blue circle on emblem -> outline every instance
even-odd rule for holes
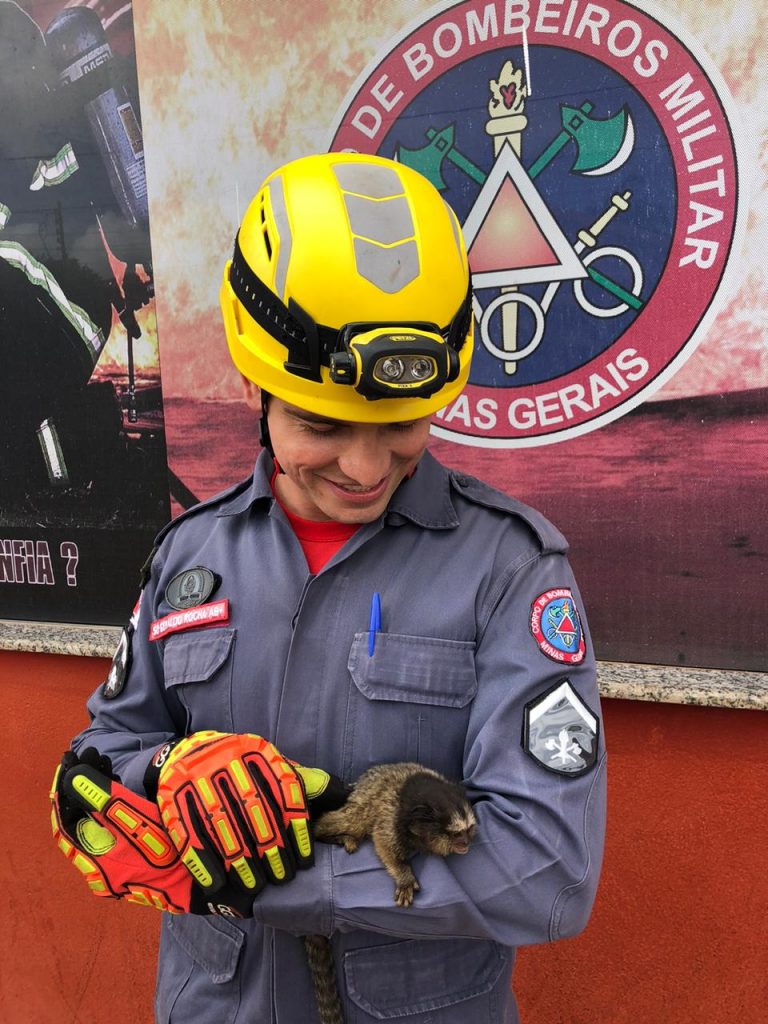
[[[542,615],[542,632],[548,642],[558,649],[566,653],[572,653],[578,649],[581,636],[580,623],[571,598],[561,598],[551,601],[545,608]]]
[[[529,55],[535,86],[525,105],[526,124],[522,140],[521,163],[528,173],[562,130],[563,106],[591,105],[592,130],[624,111],[631,120],[636,144],[618,173],[604,176],[574,172],[574,141],[536,173],[534,187],[570,245],[575,246],[610,204],[615,191],[631,196],[627,209],[610,221],[609,245],[601,244],[600,273],[627,291],[633,290],[633,274],[641,273],[641,303],[647,304],[665,269],[673,237],[677,208],[677,187],[673,157],[659,121],[647,102],[626,79],[594,57],[555,46],[531,45]],[[524,64],[523,47],[506,47],[468,59],[426,86],[395,121],[377,153],[393,158],[401,147],[425,157],[430,138],[452,126],[456,160],[436,158],[418,167],[432,179],[464,225],[480,191],[479,177],[488,175],[495,161],[493,142],[487,133],[489,80],[498,77],[502,63],[510,57],[517,68]],[[600,313],[615,301],[592,280],[580,281],[578,294],[570,280],[562,280],[547,299],[546,272],[541,282],[520,285],[525,300],[516,303],[522,337],[533,337],[538,314],[545,341],[517,364],[512,378],[499,357],[477,342],[469,382],[486,387],[519,388],[563,377],[607,351],[635,320],[639,311],[629,308],[614,316]],[[503,343],[501,311],[489,319],[490,342],[498,349]],[[474,286],[481,308],[488,307],[498,290]],[[475,167],[474,179],[463,164],[462,157]],[[521,239],[510,239],[512,252]]]
[[[585,641],[578,611],[571,591],[567,588],[558,588],[541,594],[532,605],[531,616],[531,631],[540,648],[545,655],[554,660],[570,664],[578,664],[584,659],[586,651]]]

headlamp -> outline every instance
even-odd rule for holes
[[[427,323],[411,324],[377,325],[366,323],[346,324],[341,333],[341,349],[330,354],[330,378],[336,384],[349,384],[367,399],[374,400],[385,397],[410,396],[428,397],[457,377],[459,370],[458,352],[447,344],[436,325]]]
[[[429,397],[459,376],[461,364],[459,354],[465,344],[472,318],[472,294],[470,281],[463,300],[450,322],[443,328],[432,322],[356,322],[335,328],[319,324],[291,297],[286,305],[255,273],[244,258],[237,237],[229,272],[230,287],[245,309],[264,331],[284,345],[288,352],[283,367],[288,373],[322,384],[321,367],[328,366],[333,383],[350,385],[367,399],[419,397]]]

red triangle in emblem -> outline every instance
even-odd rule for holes
[[[510,177],[505,177],[470,247],[468,255],[473,272],[478,273],[558,265],[560,261]]]
[[[572,641],[576,633],[576,629],[572,619],[568,613],[565,613],[557,627],[557,632],[562,636],[570,638],[568,642]]]

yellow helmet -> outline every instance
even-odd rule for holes
[[[235,241],[233,258],[226,263],[220,297],[230,354],[240,372],[267,392],[295,406],[329,418],[359,422],[399,422],[430,415],[457,397],[467,381],[472,353],[473,324],[469,270],[458,219],[430,182],[411,168],[383,158],[355,154],[331,153],[300,158],[271,173],[248,207]]]

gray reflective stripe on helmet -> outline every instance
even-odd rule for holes
[[[38,440],[43,453],[50,482],[55,483],[69,483],[69,475],[55,424],[52,419],[46,419],[39,426],[37,432]]]
[[[3,230],[11,216],[11,209],[4,204],[0,202],[0,230]]]
[[[398,174],[392,168],[352,163],[341,163],[333,166],[333,170],[339,184],[343,190],[372,198],[387,198],[404,194],[404,189]]]
[[[448,204],[443,199],[452,228],[457,249],[460,255],[462,251],[461,239],[459,234],[460,230],[456,216],[454,212]]]
[[[332,168],[342,191],[353,237],[356,268],[361,276],[386,293],[394,294],[418,277],[420,266],[412,213],[399,174],[393,168],[352,163],[339,163]]]
[[[93,322],[85,311],[67,298],[58,282],[46,267],[39,262],[19,243],[10,242],[0,242],[0,257],[10,264],[23,272],[31,283],[41,288],[49,295],[72,326],[86,346],[91,362],[95,365],[105,342],[102,332]]]
[[[282,175],[270,181],[268,187],[272,214],[277,228],[279,239],[277,265],[275,271],[275,291],[282,298],[285,294],[286,279],[292,246],[292,237],[286,208]]]
[[[380,200],[374,200],[354,194],[345,194],[344,199],[352,231],[354,235],[385,245],[414,238],[414,228],[412,216],[407,200],[404,196]]]
[[[417,277],[419,273],[419,260],[417,247],[415,241],[410,240],[394,246],[383,247],[365,239],[354,238],[354,249],[357,269],[361,276],[383,291],[392,294],[398,292]]]

